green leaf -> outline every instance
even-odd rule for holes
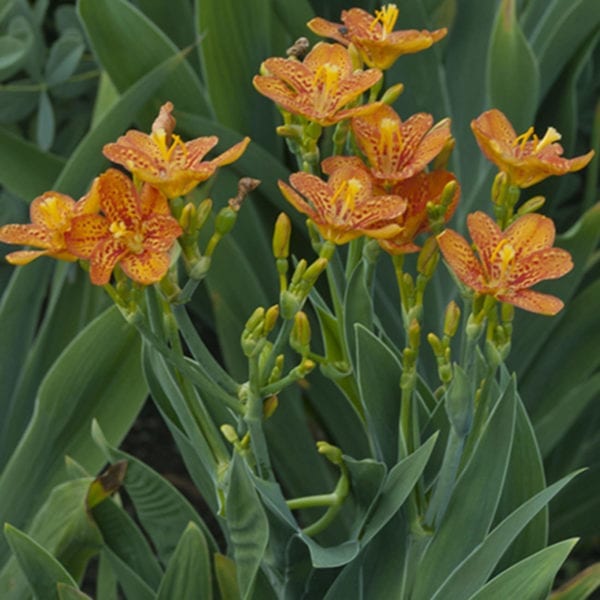
[[[90,558],[98,552],[102,546],[102,539],[96,526],[89,518],[86,508],[86,501],[92,478],[84,477],[63,483],[54,488],[28,528],[27,535],[61,563],[71,576],[78,579],[82,577]],[[0,596],[4,597],[13,594],[16,599],[20,594],[26,595],[27,585],[13,557],[0,572]]]
[[[37,597],[51,600],[58,599],[56,583],[62,582],[77,588],[77,584],[62,565],[48,552],[44,548],[23,532],[7,523],[4,527],[4,534],[21,567],[27,578],[29,584]]]
[[[82,195],[91,181],[108,162],[102,155],[102,149],[105,144],[117,138],[134,119],[142,107],[155,92],[181,64],[184,56],[180,53],[161,62],[138,79],[132,83],[116,102],[106,109],[93,128],[82,140],[72,155],[55,183],[55,188],[73,195]]]
[[[92,418],[97,418],[111,443],[119,443],[129,429],[147,394],[139,363],[139,340],[134,329],[126,323],[116,308],[112,308],[93,321],[84,331],[77,336],[56,361],[40,387],[35,411],[28,428],[0,477],[0,522],[9,521],[23,527],[42,502],[45,494],[64,474],[64,455],[69,454],[90,472],[98,471],[104,459],[88,435]],[[5,548],[0,544],[0,563],[3,563]]]
[[[373,310],[372,295],[366,280],[368,267],[365,260],[360,260],[352,272],[348,281],[343,300],[344,330],[346,341],[346,346],[349,350],[351,360],[355,365],[357,360],[356,352],[355,327],[361,326],[370,331],[373,326]]]
[[[47,85],[52,86],[65,81],[73,75],[78,66],[85,49],[84,41],[78,30],[67,30],[57,39],[51,47],[45,67],[45,77]]]
[[[64,160],[50,153],[44,152],[34,144],[28,142],[0,127],[0,148],[2,155],[2,161],[0,161],[0,183],[17,196],[29,200],[43,193],[51,187],[64,165]]]
[[[455,600],[466,600],[484,584],[493,571],[506,550],[519,533],[551,499],[563,489],[578,473],[576,472],[564,478],[540,492],[524,503],[495,527],[485,539],[452,573],[444,583],[440,586],[431,600],[441,600],[447,598]]]
[[[247,133],[267,148],[275,148],[280,144],[273,127],[265,127],[265,123],[272,123],[274,113],[272,103],[256,92],[252,85],[252,75],[257,72],[262,61],[273,53],[270,42],[272,37],[273,19],[273,10],[270,2],[240,2],[236,0],[203,1],[197,0],[195,4],[198,34],[203,40],[198,47],[205,82],[218,120],[232,129]],[[232,44],[225,40],[236,40]]]
[[[538,104],[539,89],[540,85],[537,61],[521,29],[516,17],[516,0],[503,0],[499,8],[493,30],[488,57],[488,72],[487,87],[491,105],[505,113],[517,131],[524,131],[532,123]]]
[[[414,587],[414,600],[428,600],[450,574],[486,537],[499,501],[510,457],[515,425],[515,385],[513,380],[508,386],[488,419],[470,459],[458,479],[440,527],[435,533],[421,560]]]
[[[226,497],[225,505],[236,568],[237,579],[239,587],[243,592],[242,598],[252,598],[253,586],[267,546],[269,535],[267,518],[244,461],[238,454],[234,453],[230,468],[230,475],[229,486]]]
[[[211,600],[213,596],[209,552],[205,537],[202,532],[194,523],[190,522],[184,531],[178,544],[169,560],[166,570],[157,593],[157,600],[166,600],[192,598]]]
[[[585,600],[592,597],[592,595],[600,586],[600,563],[597,562],[584,570],[558,589],[550,596],[550,600]]]
[[[111,446],[105,438],[98,424],[95,420],[92,425],[92,436],[110,462],[114,463],[120,460],[126,460],[128,466],[123,484],[136,510],[136,517],[152,540],[159,557],[164,564],[168,562],[180,539],[181,534],[192,522],[209,542],[211,552],[217,551],[217,545],[212,535],[200,517],[184,496],[163,477],[136,458]]]
[[[555,0],[542,15],[531,35],[531,46],[539,61],[540,68],[541,98],[545,95],[567,63],[575,53],[582,43],[600,24],[600,15],[595,0]]]
[[[236,574],[236,567],[234,562],[228,557],[222,554],[216,553],[214,559],[215,563],[214,565],[216,578],[220,594],[223,600],[239,600],[241,596],[238,585]]]
[[[81,591],[77,588],[67,584],[61,583],[57,583],[57,591],[59,600],[93,600],[91,597]]]
[[[122,92],[156,66],[178,52],[177,47],[142,13],[131,4],[123,0],[80,0],[78,7],[79,14],[100,64],[105,68],[118,90]],[[211,116],[212,112],[206,99],[205,91],[197,76],[187,62],[183,62],[173,72],[157,93],[157,97],[171,100],[178,109]],[[143,44],[135,42],[143,39]]]
[[[48,94],[46,91],[41,91],[38,98],[37,124],[36,131],[36,141],[39,147],[43,150],[47,150],[52,146],[55,135],[55,116],[53,107]]]
[[[158,590],[162,576],[162,571],[148,543],[140,530],[129,515],[111,499],[107,499],[91,509],[91,513],[102,534],[107,555],[120,583],[123,587],[128,598],[156,598],[152,590]]]
[[[578,539],[571,539],[553,545],[520,562],[496,577],[468,599],[471,600],[505,600],[509,598],[522,598],[533,599],[546,597],[558,570]]]
[[[2,35],[0,38],[0,80],[4,81],[19,71],[29,50],[29,46],[25,41],[9,35]]]
[[[376,456],[391,468],[396,463],[398,450],[398,426],[399,422],[401,365],[396,357],[386,344],[367,329],[359,324],[356,328],[357,362],[357,378],[369,430],[371,443],[377,452]]]
[[[57,591],[59,600],[93,600],[92,598],[75,587],[67,584],[61,583],[57,583]]]

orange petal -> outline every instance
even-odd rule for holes
[[[316,212],[295,190],[283,181],[279,180],[278,183],[279,188],[286,200],[300,212],[307,215],[311,218],[315,217]]]
[[[108,159],[123,166],[132,172],[137,173],[146,174],[158,178],[161,174],[161,169],[164,169],[165,161],[160,149],[151,137],[139,131],[131,130],[124,135],[120,137],[116,143],[110,143],[104,146],[103,153]]]
[[[54,191],[49,191],[38,197],[31,202],[30,209],[30,214],[32,223],[42,225],[50,230],[63,230],[67,228],[72,215],[76,203],[71,197]]]
[[[164,252],[156,252],[146,249],[141,254],[127,254],[120,260],[120,265],[124,272],[133,280],[144,285],[148,285],[160,281],[164,276],[168,269],[170,261],[169,255]]]
[[[127,248],[119,241],[112,237],[110,237],[98,244],[94,250],[90,258],[90,279],[94,285],[104,285],[109,282],[113,270],[118,262],[127,251]]]
[[[48,255],[48,250],[25,250],[21,251],[17,251],[7,254],[5,258],[7,262],[13,265],[20,266],[28,264],[34,260],[42,256]]]
[[[245,151],[250,142],[251,141],[249,137],[245,137],[242,141],[236,144],[221,154],[211,161],[214,165],[222,166],[230,164],[239,159],[240,157]]]
[[[339,44],[330,44],[319,41],[313,48],[304,59],[303,63],[308,69],[314,73],[321,67],[326,64],[331,65],[335,65],[340,71],[343,78],[353,72],[352,60],[347,49]]]
[[[47,228],[41,225],[29,224],[8,224],[0,228],[0,242],[11,244],[19,244],[32,246],[42,248],[49,248],[52,244],[52,234]]]
[[[269,73],[268,77],[273,77],[283,82],[297,92],[306,92],[310,91],[313,85],[313,81],[314,73],[303,63],[293,60],[277,57],[266,59],[263,64],[264,69]]]
[[[171,214],[167,198],[162,192],[155,187],[146,183],[142,187],[139,193],[140,207],[140,211],[143,216],[154,214],[169,215]]]
[[[502,232],[494,220],[484,212],[477,211],[467,216],[467,225],[471,238],[484,265],[486,265],[488,273],[491,272],[492,257],[498,245],[502,239]]]
[[[488,159],[492,160],[499,150],[512,153],[513,143],[517,136],[515,131],[512,125],[503,113],[497,109],[492,109],[485,112],[471,122],[471,127],[476,139],[482,150]],[[495,147],[491,145],[492,140],[497,144]]]
[[[214,136],[206,136],[197,138],[185,143],[185,147],[187,154],[186,163],[189,168],[194,168],[195,165],[201,163],[205,156],[218,142],[218,137]],[[182,150],[179,145],[177,149]]]
[[[164,215],[157,215],[144,221],[143,225],[144,237],[143,248],[156,252],[160,251],[163,252],[169,250],[173,245],[175,239],[183,233],[179,224],[174,218]]]
[[[110,222],[119,221],[124,221],[128,226],[140,219],[140,213],[137,192],[131,179],[121,172],[115,169],[109,169],[100,176],[98,185],[101,207],[104,213]]]
[[[349,43],[348,39],[342,34],[340,32],[341,24],[331,22],[319,17],[315,17],[307,23],[308,28],[314,33],[322,37],[327,37],[347,46]]]
[[[476,291],[479,291],[483,289],[482,281],[483,275],[480,263],[476,258],[468,242],[459,234],[448,228],[436,237],[440,249],[446,261],[451,269],[462,282]]]
[[[560,278],[571,270],[574,266],[570,254],[565,250],[558,248],[546,248],[523,257],[520,261],[516,262],[510,273],[507,284],[511,288],[517,289],[530,287],[543,280]]]
[[[109,224],[105,217],[95,214],[90,215],[83,215],[75,217],[71,224],[71,229],[65,233],[65,241],[68,251],[81,258],[88,259],[96,247],[101,241],[110,237]]]
[[[555,237],[555,228],[552,220],[542,215],[535,213],[520,216],[504,231],[503,235],[508,242],[512,245],[516,252],[516,260],[519,257],[524,257],[539,250],[552,247]]]
[[[530,290],[520,290],[512,294],[500,295],[496,296],[501,301],[506,302],[523,309],[532,312],[551,316],[556,314],[564,307],[564,303],[558,298],[554,296],[537,292]]]

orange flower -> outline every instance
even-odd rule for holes
[[[496,109],[488,110],[470,123],[477,141],[484,155],[508,175],[511,183],[521,188],[526,188],[535,184],[552,175],[562,175],[582,169],[590,162],[594,154],[593,150],[584,155],[571,159],[562,158],[563,148],[557,142],[562,137],[553,127],[549,127],[541,141],[535,133],[532,126],[526,132],[518,136],[511,124],[503,113]]]
[[[276,57],[267,59],[261,67],[270,74],[254,76],[253,83],[258,91],[275,102],[288,112],[302,116],[323,126],[331,125],[343,119],[375,109],[377,104],[367,105],[343,109],[382,78],[381,71],[374,69],[355,72],[351,58],[346,48],[337,44],[317,43],[302,62]]]
[[[392,238],[379,241],[380,246],[390,254],[399,254],[415,252],[421,248],[413,242],[416,236],[429,230],[429,220],[427,208],[428,204],[440,204],[445,186],[449,183],[457,181],[455,176],[450,172],[437,170],[429,173],[421,172],[409,179],[400,182],[391,188],[390,193],[406,199],[408,208],[398,221],[402,228],[401,232]],[[456,190],[443,218],[446,222],[452,217],[460,197],[460,186],[457,185]]]
[[[289,180],[296,190],[279,180],[279,187],[284,196],[296,209],[305,214],[314,222],[324,238],[337,244],[343,244],[363,235],[379,239],[393,236],[400,232],[400,227],[394,222],[406,209],[406,201],[398,196],[373,196],[371,179],[368,173],[351,165],[341,167],[332,172],[327,183],[316,176],[303,172],[292,174]]]
[[[24,265],[41,256],[48,256],[67,261],[74,261],[78,259],[66,249],[65,234],[70,228],[72,220],[76,215],[96,212],[98,208],[96,199],[92,192],[77,202],[67,195],[52,191],[48,191],[31,202],[30,209],[31,224],[9,224],[0,228],[0,241],[6,243],[28,245],[42,250],[26,250],[9,253],[6,257],[7,261],[15,265]]]
[[[366,156],[373,176],[381,180],[387,185],[410,177],[423,170],[432,159],[438,155],[451,136],[449,119],[444,119],[432,127],[434,117],[425,113],[418,113],[403,122],[395,111],[389,105],[381,105],[373,114],[352,118],[352,128],[359,148]]]
[[[484,212],[475,212],[467,217],[467,225],[477,253],[477,257],[466,240],[453,230],[446,230],[437,236],[438,244],[447,263],[461,281],[480,294],[492,295],[499,300],[533,312],[554,316],[565,305],[557,297],[532,291],[530,287],[543,280],[558,278],[569,272],[573,266],[570,254],[562,249],[552,247],[555,236],[555,229],[552,220],[539,214],[527,214],[518,218],[504,231]]]
[[[94,185],[103,214],[87,214],[73,218],[70,230],[64,234],[68,251],[77,256],[90,261],[90,277],[93,284],[102,285],[109,283],[111,274],[118,262],[129,278],[146,285],[159,281],[166,273],[170,263],[169,250],[183,230],[171,215],[167,199],[159,190],[148,184],[143,184],[139,195],[133,183],[126,175],[115,169],[110,169],[95,180]]]
[[[400,55],[418,52],[428,48],[434,43],[442,39],[448,33],[446,28],[436,30],[431,32],[426,30],[413,30],[393,31],[398,15],[398,10],[395,4],[388,4],[375,12],[375,17],[360,8],[353,8],[347,11],[342,11],[341,18],[343,24],[334,23],[319,17],[315,18],[308,22],[308,27],[318,35],[333,39],[345,45],[353,44],[359,52],[364,62],[369,66],[384,70],[390,67]]]
[[[200,183],[212,176],[218,167],[232,163],[242,155],[250,141],[247,137],[211,161],[203,161],[204,156],[219,142],[217,136],[201,137],[184,143],[179,136],[173,133],[175,121],[171,114],[173,107],[172,102],[166,102],[161,108],[158,116],[152,126],[152,131],[150,135],[132,129],[114,143],[110,143],[104,146],[103,153],[109,160],[122,165],[138,178],[153,185],[169,198],[174,198],[185,195]]]

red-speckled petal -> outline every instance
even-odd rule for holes
[[[280,80],[293,89],[297,93],[310,91],[313,85],[314,72],[304,64],[295,60],[275,57],[266,60],[263,64],[270,76]]]
[[[50,230],[57,231],[63,231],[67,228],[73,213],[76,203],[71,197],[54,191],[49,191],[33,200],[30,206],[30,215],[32,223],[44,226]]]
[[[524,215],[516,219],[504,232],[504,237],[513,247],[516,253],[517,260],[539,250],[549,248],[553,245],[555,237],[555,229],[553,221],[547,217],[534,213]]]
[[[140,212],[143,217],[154,214],[161,215],[170,215],[171,213],[168,201],[165,195],[157,188],[149,184],[144,183],[139,193],[140,208]]]
[[[462,282],[476,291],[481,291],[484,289],[482,269],[469,244],[460,234],[448,229],[437,236],[438,245],[447,263],[451,269]]]
[[[546,248],[528,255],[516,263],[511,271],[507,282],[510,287],[516,289],[528,288],[543,280],[554,279],[561,277],[573,269],[573,263],[570,254],[565,250],[558,248]]]
[[[64,234],[66,246],[69,252],[81,258],[88,259],[100,242],[111,237],[109,229],[109,224],[105,217],[93,214],[95,215],[83,215],[75,217],[72,222],[70,230]]]
[[[94,285],[104,285],[109,282],[113,269],[122,257],[127,253],[127,249],[125,245],[113,237],[110,237],[99,243],[90,257],[90,279]]]
[[[327,37],[347,46],[350,42],[346,38],[340,31],[342,24],[334,23],[326,20],[320,17],[315,17],[307,23],[308,28],[314,33],[322,37]]]
[[[340,74],[343,79],[354,71],[351,58],[346,48],[338,44],[330,44],[319,41],[306,56],[303,63],[312,73],[316,73],[319,68],[326,64],[334,65],[340,70]]]
[[[41,225],[29,224],[8,224],[0,228],[0,242],[11,244],[16,244],[32,246],[40,248],[50,248],[52,244],[52,233],[45,227]]]
[[[330,175],[335,171],[341,168],[350,167],[354,169],[362,170],[369,175],[370,172],[367,167],[361,159],[355,156],[331,156],[324,159],[321,163],[321,168],[324,174]]]
[[[110,222],[122,221],[129,227],[141,218],[138,195],[133,182],[125,174],[115,169],[109,169],[99,177],[98,189],[100,200],[102,210]]]
[[[485,213],[478,211],[467,216],[467,225],[472,240],[482,261],[489,275],[492,271],[492,257],[502,238],[502,232],[494,220]]]
[[[302,172],[291,174],[290,179],[291,185],[308,200],[314,209],[312,216],[308,213],[311,218],[315,218],[315,212],[321,215],[328,215],[332,212],[331,207],[331,199],[334,192],[333,186],[323,182],[318,176]]]
[[[438,123],[427,132],[421,140],[416,139],[411,135],[407,135],[405,128],[409,125],[410,119],[404,124],[403,133],[405,137],[405,143],[411,151],[412,156],[411,167],[412,174],[422,171],[441,151],[451,136],[449,119],[444,119]],[[419,131],[418,128],[414,135],[418,135]]]
[[[133,280],[143,285],[149,285],[159,281],[166,275],[170,261],[169,255],[165,252],[156,252],[146,248],[141,254],[128,253],[121,258],[120,265],[124,272]]]
[[[497,109],[492,109],[487,111],[471,122],[471,128],[481,149],[488,159],[493,161],[499,152],[512,153],[513,149],[513,144],[517,136],[515,131],[511,124],[503,113]]]
[[[218,142],[218,137],[214,136],[203,137],[197,138],[186,143],[185,147],[187,155],[185,163],[189,168],[193,168],[201,163],[205,156]]]
[[[552,316],[558,313],[564,307],[564,303],[558,298],[554,296],[537,292],[530,290],[520,290],[512,294],[498,295],[497,298],[502,301],[512,304],[517,307],[521,308],[530,312]]]
[[[308,204],[305,199],[286,183],[280,180],[278,183],[279,188],[286,200],[300,212],[309,216],[312,220],[316,213],[313,207]]]
[[[258,92],[270,99],[290,112],[294,112],[298,107],[296,99],[297,93],[293,91],[282,81],[273,77],[256,75],[252,80],[255,88]]]
[[[144,242],[144,248],[154,251],[167,251],[173,246],[175,239],[183,233],[182,229],[176,220],[169,216],[157,215],[143,222]]]
[[[110,143],[104,146],[103,153],[108,159],[123,166],[133,173],[139,174],[142,179],[146,175],[155,178],[160,178],[166,168],[166,164],[160,149],[154,140],[148,135],[138,131],[130,130],[125,135],[120,137],[116,143]]]

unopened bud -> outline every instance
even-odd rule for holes
[[[392,86],[385,91],[381,98],[381,102],[389,105],[393,104],[404,91],[404,86],[401,82]]]
[[[196,212],[196,208],[193,203],[189,202],[183,208],[180,215],[179,219],[179,223],[181,227],[185,233],[193,233],[194,228],[192,226],[193,223],[195,226]]]
[[[517,211],[518,216],[535,212],[539,210],[545,203],[545,197],[541,196],[535,196],[524,203]]]
[[[210,214],[212,210],[213,204],[212,200],[209,198],[205,198],[199,205],[196,210],[195,215],[195,221],[194,225],[196,230],[200,230],[204,225]]]
[[[504,172],[499,172],[496,176],[493,183],[491,193],[491,198],[493,203],[497,205],[503,204],[505,195],[508,187],[508,183],[509,183],[507,174]]]
[[[281,212],[278,217],[275,224],[272,242],[272,248],[274,257],[278,259],[284,259],[288,258],[289,254],[290,239],[292,226],[288,214]]]
[[[441,341],[438,336],[433,333],[429,333],[427,336],[427,340],[431,347],[433,351],[435,356],[440,358],[444,356],[444,348]]]
[[[302,355],[305,355],[309,350],[309,346],[311,339],[311,330],[309,321],[307,315],[302,311],[298,311],[294,317],[294,324],[290,336],[290,346],[297,352]]]
[[[263,321],[265,314],[265,309],[262,307],[257,307],[247,321],[244,328],[248,331],[254,331],[259,325]]]
[[[445,143],[441,151],[435,158],[432,166],[433,170],[445,170],[447,167],[452,153],[456,145],[456,141],[454,137],[450,137]]]
[[[272,416],[276,410],[278,406],[278,395],[271,395],[264,400],[263,405],[263,419],[265,420]]]
[[[264,330],[263,328],[264,335],[268,335],[274,328],[279,317],[279,305],[273,305],[265,312],[264,325]]]
[[[316,364],[312,359],[305,358],[298,367],[298,372],[301,377],[303,377],[310,373],[316,366]]]
[[[230,232],[233,228],[236,222],[237,218],[237,211],[230,207],[231,206],[226,206],[220,210],[216,217],[215,222],[215,232],[222,236]]]
[[[292,319],[296,313],[302,306],[302,302],[297,295],[293,293],[288,290],[283,290],[280,295],[280,313],[283,319],[288,320]]]
[[[302,278],[307,268],[308,264],[305,259],[301,259],[298,263],[294,272],[292,276],[291,283],[292,286],[296,286]]]
[[[337,447],[332,445],[327,442],[323,441],[317,441],[317,449],[319,453],[323,455],[332,463],[336,465],[341,465],[343,462],[343,455],[341,450]]]
[[[456,302],[452,301],[448,305],[445,313],[444,324],[444,335],[451,338],[456,334],[460,321],[461,311]]]
[[[420,340],[421,328],[419,322],[414,318],[409,325],[408,334],[408,339],[410,348],[414,350],[418,349],[420,344]]]
[[[439,255],[438,246],[435,237],[429,237],[425,242],[417,258],[417,271],[429,278],[432,276],[439,261]]]
[[[221,432],[225,438],[229,443],[233,444],[239,441],[239,438],[236,431],[230,424],[225,424],[220,427]]]
[[[302,278],[305,283],[312,287],[320,275],[325,269],[327,267],[328,261],[326,258],[318,258],[307,268]]]
[[[286,124],[276,127],[276,132],[278,136],[290,138],[297,140],[301,140],[303,132],[302,126],[297,125]]]

